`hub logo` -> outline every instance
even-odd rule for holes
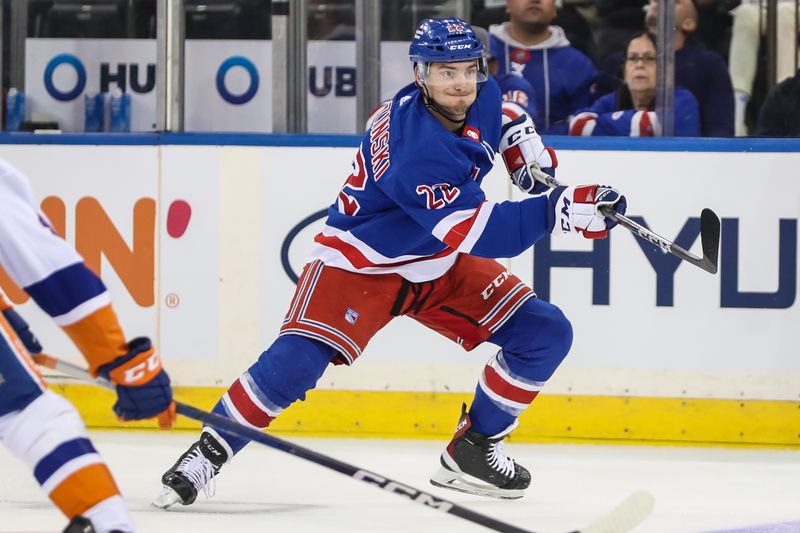
[[[335,97],[354,97],[356,94],[356,69],[352,67],[328,66],[321,67],[313,66],[309,66],[309,90],[311,94],[317,97],[324,97],[330,94],[333,89]],[[321,79],[319,73],[320,68],[322,72]]]
[[[75,55],[66,53],[57,55],[50,60],[44,69],[44,85],[47,92],[54,99],[64,102],[75,100],[84,93],[87,83],[87,71],[83,62]],[[99,65],[99,92],[109,92],[111,84],[115,84],[124,92],[149,93],[155,88],[156,78],[155,64],[151,63],[146,64],[143,69],[138,63],[117,63],[113,65],[107,61]],[[145,75],[142,81],[142,71]]]
[[[73,100],[82,94],[86,85],[86,70],[79,58],[71,54],[59,54],[49,61],[45,69],[44,74],[44,82],[47,92],[55,99],[61,101],[68,101]],[[60,66],[63,70],[70,69],[74,71],[76,79],[72,88],[64,92],[55,86],[54,77],[56,71]]]
[[[236,105],[241,105],[250,101],[256,94],[258,90],[260,81],[258,72],[252,61],[245,57],[241,56],[232,56],[224,61],[220,66],[216,75],[216,88],[221,97],[227,102]],[[249,78],[249,84],[247,89],[243,92],[239,94],[235,94],[229,90],[226,84],[226,76],[230,70],[236,67],[243,69],[247,74]]]

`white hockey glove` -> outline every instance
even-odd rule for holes
[[[625,214],[627,205],[626,198],[615,189],[602,185],[585,185],[576,187],[561,186],[553,190],[548,197],[554,219],[553,228],[560,228],[563,233],[575,231],[590,239],[602,239],[607,237],[608,231],[615,226],[616,222],[603,216],[599,209],[603,207],[610,207],[619,214]]]
[[[555,169],[558,163],[554,150],[544,146],[541,138],[536,131],[533,121],[523,108],[511,102],[503,102],[502,107],[502,127],[499,148],[512,181],[519,189],[528,194],[541,194],[550,189],[547,185],[535,179],[530,169],[534,168],[555,177]]]

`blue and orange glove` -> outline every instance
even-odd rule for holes
[[[157,418],[160,429],[170,429],[176,420],[175,404],[172,398],[172,391],[169,377],[162,367],[160,358],[151,345],[150,338],[138,337],[128,343],[128,353],[98,368],[98,374],[112,382],[116,387],[118,397],[113,409],[120,421],[126,421]]]

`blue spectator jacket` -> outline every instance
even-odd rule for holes
[[[655,126],[657,122],[654,112],[646,112],[650,116],[644,117],[645,112],[632,109],[621,110],[616,107],[616,93],[611,93],[600,98],[589,108],[577,113],[571,120],[570,135],[610,136],[652,136],[657,134]],[[699,110],[697,101],[689,90],[676,87],[674,101],[674,137],[686,136],[695,137],[700,136]]]
[[[516,73],[521,75],[533,85],[536,113],[534,119],[538,131],[542,134],[567,134],[569,117],[578,110],[589,106],[592,100],[591,89],[597,77],[597,71],[590,59],[578,50],[570,46],[562,28],[550,25],[551,36],[541,44],[526,46],[513,40],[508,31],[508,22],[499,25],[490,26],[490,49],[493,56],[498,60],[501,73]]]

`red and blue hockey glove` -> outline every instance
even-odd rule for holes
[[[558,163],[554,149],[544,146],[541,138],[536,131],[533,121],[523,108],[511,102],[504,102],[502,106],[502,121],[501,138],[499,146],[500,151],[512,181],[519,189],[528,194],[541,194],[550,189],[547,185],[535,179],[530,169],[540,170],[554,177]]]
[[[33,355],[41,353],[43,349],[37,338],[30,329],[28,323],[11,307],[2,310],[3,315],[17,335],[29,353]]]
[[[162,367],[160,359],[148,338],[139,336],[128,343],[128,353],[99,368],[98,374],[115,384],[118,397],[113,409],[119,419],[125,421],[157,418],[161,429],[170,429],[176,417],[169,377]]]
[[[626,198],[615,189],[602,185],[587,185],[575,187],[560,186],[553,190],[549,196],[552,217],[550,229],[559,228],[565,233],[575,231],[590,239],[602,239],[607,237],[609,229],[615,226],[616,222],[604,216],[599,209],[603,207],[610,207],[619,214],[625,214],[627,205]]]

